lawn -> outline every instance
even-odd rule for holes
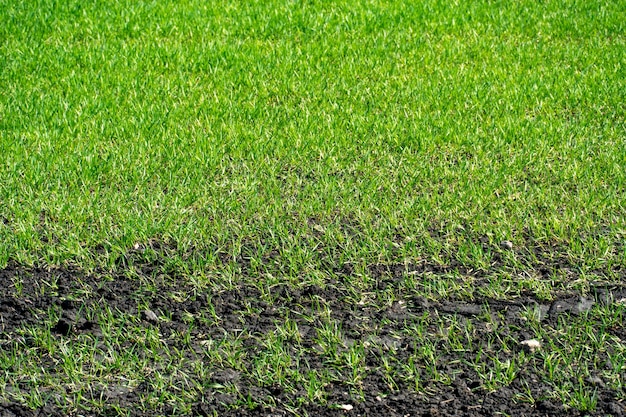
[[[448,415],[455,412],[467,415],[620,415],[626,412],[626,69],[626,3],[622,1],[327,1],[255,1],[65,2],[0,0],[0,371],[0,406],[17,415]]]

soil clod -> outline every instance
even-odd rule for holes
[[[71,335],[70,334],[72,330],[72,324],[68,321],[67,320],[62,318],[57,322],[55,326],[51,329],[54,333],[65,336]]]

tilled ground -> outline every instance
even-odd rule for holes
[[[422,265],[371,266],[372,285],[357,288],[350,282],[350,267],[323,285],[275,285],[268,288],[250,281],[226,290],[178,283],[156,273],[137,278],[118,276],[114,279],[70,269],[25,268],[13,265],[0,272],[0,350],[3,354],[4,392],[0,416],[101,415],[163,415],[278,416],[282,415],[493,416],[624,415],[622,382],[606,378],[624,378],[624,369],[616,369],[616,342],[626,342],[626,333],[621,325],[626,289],[618,285],[596,285],[583,294],[570,291],[555,292],[549,301],[525,293],[506,300],[492,299],[475,290],[472,297],[425,297],[416,282],[436,282],[438,274],[450,278],[450,268]],[[10,352],[42,348],[27,329],[36,328],[49,332],[54,346],[89,340],[97,352],[89,364],[105,359],[104,351],[120,355],[129,349],[148,364],[153,355],[178,358],[171,375],[186,375],[187,386],[171,386],[172,390],[185,392],[184,401],[192,407],[184,410],[169,402],[145,402],[156,390],[169,390],[154,383],[152,371],[112,384],[103,369],[91,371],[85,363],[85,374],[94,376],[81,392],[82,397],[104,400],[104,408],[73,408],[63,400],[81,382],[63,379],[63,361],[50,349],[35,367],[58,385],[22,379],[19,374],[33,372],[18,360],[6,360]],[[551,351],[573,341],[567,330],[585,325],[597,328],[604,339],[591,348],[592,364],[578,353],[580,363],[558,363],[556,371],[545,368]],[[581,411],[564,403],[558,389],[570,385],[593,399],[593,410]],[[162,344],[154,347],[159,352],[137,352],[137,347],[150,348],[123,334],[138,334],[156,331]],[[34,409],[18,400],[34,388],[47,394],[47,401]],[[539,337],[543,346],[538,352],[525,351],[520,342]],[[263,363],[276,348],[283,351],[275,357],[288,359],[281,364]],[[314,393],[306,381],[313,374],[324,380]],[[111,344],[112,324],[119,327],[116,342]],[[475,276],[471,285],[488,285]],[[197,372],[199,362],[205,365],[206,373]],[[465,279],[461,273],[457,278],[462,286]],[[604,320],[607,311],[613,316],[609,321]],[[103,383],[94,385],[101,373]],[[584,344],[584,330],[578,341]]]

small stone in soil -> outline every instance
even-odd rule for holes
[[[591,310],[595,303],[594,300],[589,299],[582,297],[581,296],[578,303],[577,303],[575,308],[576,312],[581,313]]]
[[[596,376],[590,376],[586,379],[590,384],[602,387],[604,387],[604,382],[600,377]]]
[[[512,250],[513,248],[513,244],[511,241],[505,240],[500,243],[501,248],[505,250]]]
[[[534,339],[527,339],[529,340],[525,340],[520,343],[525,349],[532,353],[540,349],[541,348],[541,344],[538,340]]]
[[[142,314],[142,318],[147,321],[150,322],[155,323],[159,321],[158,317],[153,311],[149,310],[144,310]]]

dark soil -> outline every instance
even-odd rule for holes
[[[485,315],[503,323],[497,337],[510,341],[520,341],[532,337],[521,313],[530,307],[539,311],[542,325],[556,328],[560,321],[573,321],[595,305],[602,305],[626,298],[626,289],[618,286],[597,286],[584,295],[562,291],[552,301],[543,301],[530,294],[504,301],[485,298],[428,300],[410,291],[404,283],[408,270],[414,274],[447,272],[441,266],[417,265],[375,265],[370,268],[374,291],[387,291],[406,303],[387,306],[375,302],[362,304],[355,302],[348,284],[343,282],[351,272],[349,265],[337,273],[338,279],[323,286],[305,285],[297,288],[277,285],[262,293],[258,286],[247,284],[230,290],[200,289],[190,284],[175,283],[161,275],[145,273],[141,278],[116,277],[110,280],[99,274],[88,275],[79,270],[32,268],[11,265],[0,272],[0,350],[25,326],[50,326],[56,338],[71,338],[88,333],[97,339],[101,334],[98,322],[88,320],[89,312],[107,308],[116,315],[125,315],[138,318],[133,325],[158,328],[164,339],[191,358],[197,358],[203,347],[193,340],[197,337],[220,339],[238,329],[245,328],[244,346],[251,351],[257,350],[264,335],[276,329],[275,322],[289,318],[296,321],[301,333],[302,361],[310,370],[327,366],[315,351],[315,327],[321,319],[318,313],[319,305],[327,306],[332,319],[340,323],[347,344],[369,338],[375,341],[366,353],[369,372],[362,384],[360,396],[339,378],[325,388],[326,398],[324,404],[301,403],[297,412],[314,416],[485,416],[502,415],[525,416],[624,415],[624,404],[616,398],[624,394],[612,391],[601,381],[589,381],[589,389],[596,390],[598,399],[595,412],[582,412],[565,407],[548,395],[555,388],[544,380],[539,367],[529,366],[522,370],[509,385],[490,391],[484,390],[474,369],[467,364],[475,362],[475,352],[467,352],[468,358],[461,357],[442,346],[438,366],[451,374],[450,383],[432,381],[424,374],[424,390],[418,393],[399,379],[395,388],[390,388],[381,371],[380,350],[386,347],[393,351],[397,361],[406,360],[421,342],[402,338],[402,330],[426,314],[435,318],[455,317],[472,328],[476,344],[493,342],[494,334],[485,321]],[[265,386],[249,376],[229,368],[214,368],[211,377],[214,383],[236,385],[240,393],[238,397],[211,388],[199,393],[193,405],[193,415],[248,416],[275,416],[290,415],[287,405],[296,403],[305,395],[302,386],[289,393],[279,386]],[[177,414],[164,406],[157,410],[138,411],[139,399],[153,388],[147,380],[132,389],[106,387],[98,394],[108,397],[112,403],[131,410],[134,415]],[[52,405],[33,410],[17,403],[0,404],[0,416],[65,416],[63,410]],[[214,323],[194,322],[190,343],[184,343],[179,335],[189,328],[187,317],[200,314],[210,305],[219,319]],[[536,401],[532,403],[514,400],[518,394],[529,391]],[[251,399],[257,406],[251,409],[240,407],[243,399]],[[45,322],[51,308],[56,314],[56,323]],[[614,328],[614,334],[626,341],[624,328]],[[354,406],[350,411],[336,408],[343,404]],[[102,411],[102,415],[115,415],[112,409]],[[10,374],[18,369],[2,369]],[[170,297],[173,292],[184,297]]]

